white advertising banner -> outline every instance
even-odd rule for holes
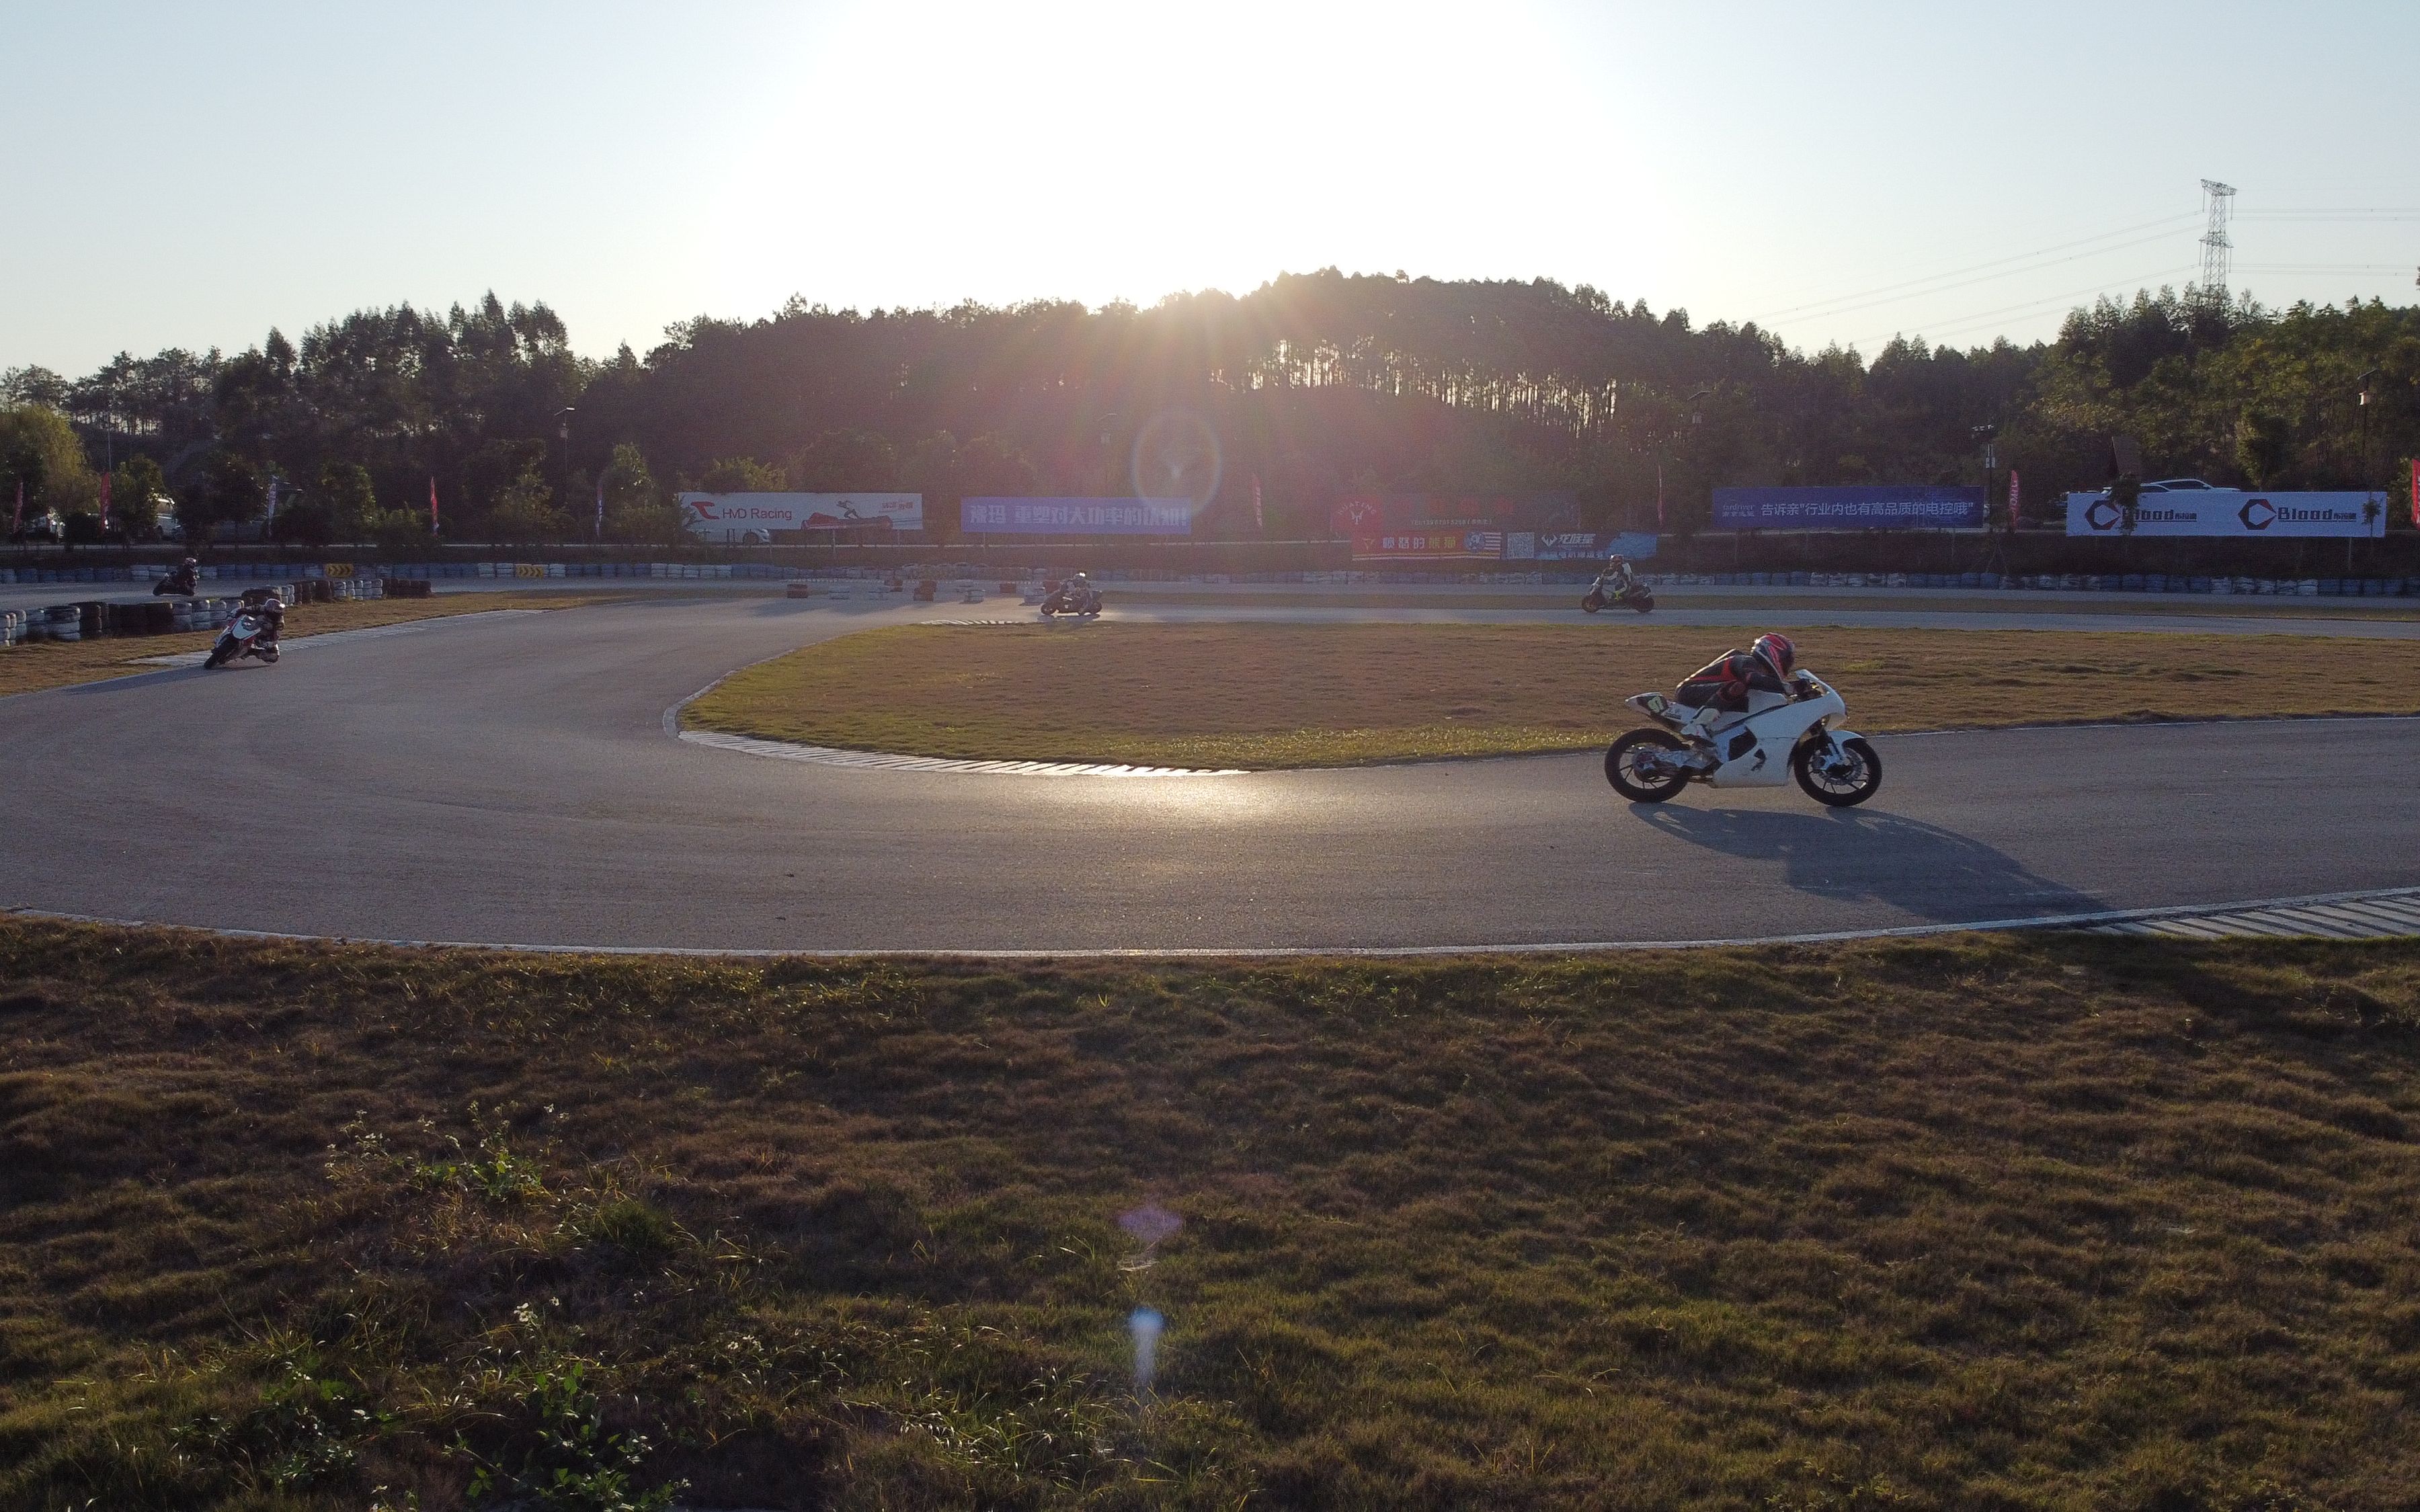
[[[689,533],[708,540],[738,540],[751,532],[878,528],[908,530],[923,528],[922,494],[880,493],[852,494],[770,492],[708,493],[685,491],[677,496]]]
[[[2386,509],[2385,495],[2372,492],[2263,492],[2216,488],[2143,493],[2138,499],[2132,534],[2140,537],[2375,537],[2384,534]],[[2102,492],[2068,494],[2067,533],[2071,536],[2125,536],[2123,512]]]

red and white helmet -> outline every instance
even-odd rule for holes
[[[1794,646],[1787,638],[1776,633],[1767,633],[1759,637],[1752,647],[1753,655],[1764,663],[1777,680],[1786,680],[1794,668],[1795,658]]]

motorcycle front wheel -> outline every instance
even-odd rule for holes
[[[1633,596],[1631,606],[1637,612],[1642,615],[1652,612],[1655,607],[1655,601],[1652,594],[1642,592]]]
[[[1593,614],[1599,611],[1605,605],[1604,594],[1592,589],[1583,596],[1579,602],[1579,607],[1586,612]]]
[[[1665,731],[1648,728],[1636,730],[1618,737],[1608,749],[1604,763],[1606,779],[1613,788],[1630,801],[1647,803],[1663,802],[1679,793],[1688,783],[1687,774],[1676,771],[1641,770],[1641,761],[1653,753],[1684,750],[1684,742]]]
[[[216,669],[225,664],[232,655],[232,647],[223,642],[213,647],[204,665],[205,670]]]
[[[1819,738],[1807,740],[1798,747],[1792,757],[1792,772],[1803,791],[1818,802],[1835,808],[1854,807],[1870,798],[1880,786],[1883,769],[1880,758],[1869,742],[1857,737],[1837,743],[1840,757],[1836,762],[1823,759],[1827,741]]]

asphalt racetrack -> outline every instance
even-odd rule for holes
[[[2407,779],[2420,720],[2393,718],[2054,729],[1884,737],[1885,790],[1862,810],[1826,811],[1795,790],[1690,791],[1668,805],[1632,808],[1610,792],[1597,753],[1186,779],[1049,777],[872,770],[767,759],[672,739],[665,711],[730,670],[856,628],[923,619],[1028,617],[1012,600],[968,608],[668,595],[659,601],[432,621],[291,646],[281,665],[206,673],[191,667],[0,701],[0,750],[16,795],[0,834],[0,904],[49,913],[306,935],[586,948],[769,950],[1134,951],[1524,947],[1768,938],[2210,904],[2420,884],[2420,810]],[[1135,605],[1153,619],[1223,611]]]

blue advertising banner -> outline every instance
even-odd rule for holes
[[[1978,528],[1988,521],[1985,490],[1978,486],[1854,486],[1758,487],[1715,488],[1713,493],[1714,525],[1718,530],[1841,530]]]
[[[1652,532],[1540,532],[1506,533],[1505,561],[1574,562],[1601,563],[1616,551],[1636,562],[1655,556],[1659,538]]]
[[[1189,499],[969,497],[960,502],[961,529],[965,533],[1189,535],[1194,504]]]

